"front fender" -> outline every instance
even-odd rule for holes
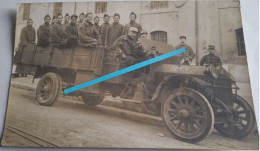
[[[171,76],[166,78],[162,81],[160,83],[157,87],[152,97],[151,102],[158,102],[160,97],[163,93],[163,91],[167,91],[172,90],[176,88],[183,87],[188,87],[193,89],[198,86],[203,87],[209,87],[213,85],[209,82],[198,77],[193,77],[188,75],[184,75],[180,74],[182,75],[177,75]]]

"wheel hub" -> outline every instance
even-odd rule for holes
[[[179,111],[179,117],[181,118],[185,118],[185,119],[189,117],[189,111],[186,109],[182,109],[180,110]]]

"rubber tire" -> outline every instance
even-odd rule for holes
[[[161,106],[161,115],[163,119],[164,124],[172,135],[177,139],[183,141],[190,143],[196,143],[201,141],[209,135],[210,135],[213,129],[214,122],[215,122],[213,109],[212,109],[211,105],[206,98],[206,97],[199,92],[190,88],[182,87],[183,88],[178,88],[173,90],[166,98],[163,102]],[[189,138],[181,136],[176,133],[170,128],[169,123],[172,121],[165,119],[167,118],[164,111],[166,107],[166,105],[168,105],[170,100],[169,98],[173,96],[178,96],[179,94],[184,95],[189,94],[193,94],[197,97],[201,99],[203,104],[207,109],[208,111],[208,115],[207,113],[209,120],[208,119],[207,124],[206,128],[200,136],[194,137]]]
[[[250,113],[250,122],[246,130],[246,131],[239,132],[233,133],[231,131],[225,132],[227,131],[222,131],[224,130],[220,127],[215,126],[217,125],[214,126],[217,131],[225,136],[232,138],[239,139],[245,138],[246,137],[251,134],[253,133],[251,132],[253,132],[255,128],[256,122],[255,114],[249,103],[241,97],[237,95],[238,100],[234,100],[240,103],[245,107],[247,108],[247,109]]]
[[[36,90],[36,98],[40,105],[49,106],[53,105],[59,98],[62,88],[62,82],[60,76],[57,74],[49,72],[50,73],[45,74],[41,79],[38,84]],[[53,94],[52,95],[47,101],[40,101],[42,100],[40,96],[40,92],[41,86],[46,78],[50,78],[52,81],[53,82],[52,89]]]

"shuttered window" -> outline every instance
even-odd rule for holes
[[[167,32],[163,31],[155,31],[151,33],[151,36],[152,40],[161,42],[166,43],[167,43]]]
[[[237,42],[238,52],[238,56],[241,56],[246,55],[245,42],[244,41],[243,28],[240,28],[234,31],[236,31]]]
[[[152,1],[151,4],[151,8],[153,9],[164,8],[168,8],[168,1]]]
[[[58,13],[62,13],[62,3],[60,2],[56,2],[55,4],[54,2],[53,15],[53,16],[57,16]]]
[[[30,17],[30,12],[31,4],[29,3],[25,4],[24,5],[23,16],[23,20],[28,20]]]
[[[95,5],[95,12],[96,14],[101,13],[106,13],[107,11],[107,2],[96,2]]]

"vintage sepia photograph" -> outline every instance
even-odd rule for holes
[[[13,62],[7,110],[1,146],[8,147],[56,147],[105,148],[137,148],[160,149],[196,149],[259,150],[259,138],[249,76],[241,13],[240,0],[199,0],[193,1],[179,0],[177,1],[111,1],[22,3],[17,4],[17,12]]]

